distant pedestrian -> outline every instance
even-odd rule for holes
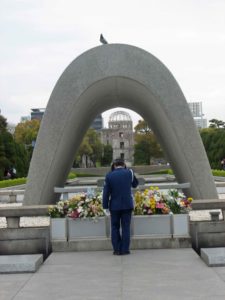
[[[4,174],[4,179],[11,179],[11,176],[10,169],[5,169]]]
[[[123,159],[116,159],[113,163],[111,170],[106,176],[105,181],[103,192],[103,208],[109,210],[111,218],[111,240],[114,252],[112,253],[115,255],[121,255],[130,254],[129,245],[130,247],[130,228],[132,211],[134,208],[133,195],[132,197],[131,187],[137,187],[138,181],[134,175],[133,170],[127,169],[125,163]]]
[[[11,175],[12,180],[13,179],[16,178],[16,172],[17,174],[15,167],[10,168],[10,171],[9,171]]]
[[[221,164],[222,170],[225,170],[225,158],[224,158],[221,160]]]

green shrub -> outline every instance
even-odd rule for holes
[[[76,173],[74,172],[70,172],[67,179],[73,179],[77,177]]]
[[[25,184],[27,179],[25,178],[15,178],[17,179],[12,179],[4,180],[0,181],[0,188],[4,188],[6,187],[20,185]]]
[[[225,177],[225,170],[212,170],[213,177],[214,176],[218,176]]]

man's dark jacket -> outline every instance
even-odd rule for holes
[[[124,168],[117,168],[110,172],[106,175],[104,187],[103,192],[103,208],[105,209],[114,210],[118,210],[133,209],[134,207],[134,203],[131,191],[131,187],[135,188],[138,184],[138,182],[134,182],[134,177],[131,170]]]

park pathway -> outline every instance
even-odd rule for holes
[[[81,300],[91,299],[100,300],[150,300],[184,300],[188,299],[221,300],[225,300],[225,267],[221,267],[213,268],[207,267],[201,259],[190,247],[186,249],[165,249],[139,250],[133,251],[131,255],[125,256],[113,256],[111,251],[83,252],[52,253],[40,268],[35,274],[13,274],[0,276],[0,300],[9,300],[13,299],[18,300],[52,300],[62,299]]]

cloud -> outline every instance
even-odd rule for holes
[[[101,0],[92,1],[56,0],[42,0],[38,1],[22,0],[1,0],[0,23],[1,42],[0,53],[1,64],[0,75],[0,95],[1,111],[14,120],[18,120],[21,114],[27,114],[33,105],[40,107],[45,106],[56,81],[67,66],[73,59],[89,48],[99,45],[99,36],[102,32],[108,41],[114,43],[125,43],[138,46],[152,53],[164,63],[174,75],[182,89],[188,101],[202,100],[205,114],[221,116],[223,103],[225,95],[224,89],[225,61],[224,57],[225,47],[225,2],[221,0],[189,0],[173,0],[169,1],[163,0],[120,1],[116,0],[109,2]]]

